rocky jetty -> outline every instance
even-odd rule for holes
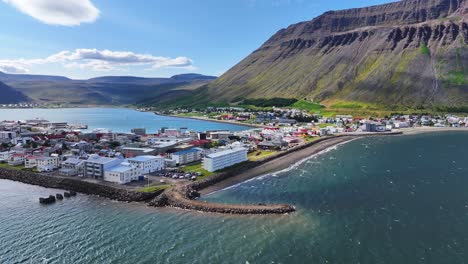
[[[70,196],[74,196],[77,192],[92,195],[96,195],[114,200],[132,202],[138,202],[151,200],[160,193],[144,193],[115,188],[107,185],[103,185],[84,181],[72,178],[55,176],[51,176],[25,171],[15,170],[0,168],[0,179],[4,179],[16,181],[28,184],[36,185],[48,188],[62,189],[67,190]],[[67,197],[66,192],[63,196]]]

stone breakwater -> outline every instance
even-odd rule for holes
[[[258,161],[243,163],[228,171],[203,180],[190,183],[167,190],[161,195],[156,198],[149,203],[150,206],[169,206],[183,209],[207,212],[235,214],[283,214],[295,211],[295,207],[290,205],[281,204],[277,205],[265,205],[261,204],[255,205],[246,205],[226,204],[210,203],[196,200],[200,195],[199,191],[213,185],[236,176],[240,173],[260,166],[279,158],[292,153],[309,147],[331,139],[342,139],[338,142],[342,142],[356,138],[368,136],[400,135],[402,132],[388,132],[386,133],[353,133],[321,138],[313,142],[299,146],[289,150],[267,158]]]
[[[151,200],[162,192],[150,193],[144,193],[116,188],[109,186],[84,181],[77,179],[45,175],[32,172],[0,168],[0,179],[12,180],[28,184],[40,186],[48,188],[62,189],[92,195],[96,195],[114,200],[130,202],[141,202]]]

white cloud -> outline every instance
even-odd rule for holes
[[[93,23],[99,16],[100,12],[93,4],[90,0],[3,0],[4,2],[13,6],[22,12],[46,24],[68,26],[76,26],[82,23]]]
[[[104,71],[123,70],[123,67],[145,67],[149,69],[170,68],[180,68],[189,69],[193,68],[193,62],[190,58],[184,57],[179,57],[173,58],[167,57],[155,56],[148,54],[142,54],[126,51],[118,51],[91,49],[78,49],[71,51],[61,51],[45,58],[33,59],[0,60],[0,70],[11,73],[28,72],[31,67],[35,65],[56,64],[60,64],[66,68],[89,69],[95,71]]]
[[[10,73],[26,73],[29,71],[23,64],[19,62],[1,61],[0,59],[0,71]]]

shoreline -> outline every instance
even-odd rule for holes
[[[198,182],[183,184],[167,190],[160,196],[151,201],[148,205],[157,207],[166,206],[195,211],[203,212],[233,214],[283,214],[293,212],[297,209],[292,205],[284,204],[234,204],[214,203],[197,200],[198,197],[244,182],[255,177],[283,170],[288,168],[299,161],[310,157],[330,148],[350,141],[356,139],[368,136],[378,136],[401,135],[401,132],[388,132],[386,133],[370,133],[343,135],[344,134],[321,138],[313,142],[308,143],[270,157],[257,161],[242,163],[228,171],[211,177]]]
[[[316,155],[328,149],[351,141],[360,138],[355,136],[343,136],[341,137],[328,138],[322,141],[299,150],[290,152],[280,157],[272,159],[261,165],[245,171],[237,175],[199,190],[201,195],[207,195],[239,184],[263,175],[279,172],[297,164],[298,162]]]
[[[211,119],[209,118],[192,116],[192,117],[185,116],[171,115],[154,112],[154,114],[162,116],[174,117],[179,118],[191,119],[195,120],[211,122],[227,124],[243,126],[253,128],[263,128],[267,126],[256,124],[248,124],[237,121],[231,121],[223,120]]]
[[[401,136],[422,134],[426,133],[449,132],[468,132],[468,127],[455,128],[451,127],[440,128],[430,127],[420,127],[416,128],[412,128],[395,130],[393,134],[385,133],[353,133],[341,134],[337,136],[329,138],[325,138],[320,142],[311,142],[316,143],[305,147],[305,148],[287,153],[283,156],[276,158],[276,157],[264,164],[247,170],[235,176],[226,179],[222,181],[198,190],[202,196],[206,195],[229,188],[247,181],[267,174],[276,173],[289,168],[307,159],[320,154],[330,148],[345,144],[356,139],[367,137],[378,136],[401,135]]]

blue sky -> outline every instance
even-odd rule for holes
[[[311,19],[326,11],[380,4],[392,1],[386,0],[201,0],[158,0],[150,1],[108,0],[0,0],[0,15],[4,23],[0,23],[0,72],[62,75],[79,79],[107,75],[128,75],[154,77],[167,76],[183,73],[194,72],[210,75],[220,75],[256,49],[273,34],[280,29],[294,23]]]

